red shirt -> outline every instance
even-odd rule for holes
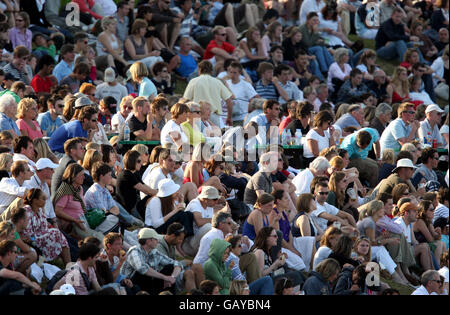
[[[203,58],[204,60],[208,60],[215,56],[211,51],[214,48],[220,48],[224,50],[228,53],[231,54],[234,52],[235,48],[234,46],[226,42],[223,42],[221,46],[217,46],[219,45],[214,41],[216,40],[211,40],[206,48]]]
[[[43,92],[50,93],[50,91],[53,85],[53,83],[50,79],[49,77],[44,77],[44,78],[36,74],[33,78],[31,82],[31,85],[36,93]]]
[[[283,131],[289,124],[292,120],[291,119],[288,115],[280,124],[279,127],[279,133],[280,135]]]

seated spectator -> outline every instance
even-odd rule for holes
[[[438,269],[441,269],[439,264],[441,255],[446,249],[445,243],[441,241],[441,230],[438,228],[434,228],[432,222],[434,215],[434,211],[435,209],[432,202],[427,200],[422,200],[419,204],[418,210],[417,221],[413,225],[412,230],[418,243],[429,243],[431,251],[434,255],[436,259]]]
[[[350,185],[349,181],[346,177],[346,173],[337,171],[331,174],[329,182],[329,188],[330,192],[327,199],[327,203],[349,213],[354,217],[356,222],[359,218],[359,214],[357,210],[360,204],[357,198],[358,190],[355,183],[351,188],[347,189]]]
[[[107,68],[104,73],[104,83],[98,85],[96,89],[95,97],[98,99],[103,99],[104,97],[111,96],[115,98],[117,103],[120,103],[121,100],[128,95],[127,89],[121,84],[117,82],[115,70],[111,68]],[[131,72],[131,67],[130,70]]]
[[[448,28],[448,19],[444,13],[447,10],[448,2],[444,1],[440,1],[436,3],[435,8],[432,15],[431,16],[431,22],[430,24],[433,30],[438,31],[442,28]]]
[[[238,54],[240,51],[240,49],[236,49],[233,45],[226,41],[227,34],[225,28],[217,24],[212,31],[214,36],[207,46],[205,52],[203,56],[203,60],[209,60],[213,66],[222,65],[226,59],[238,59]]]
[[[35,159],[36,153],[34,149],[34,145],[32,139],[27,136],[21,136],[14,139],[13,146],[13,153],[14,151],[13,160],[16,161],[23,160],[27,162],[33,173],[36,169]]]
[[[424,121],[420,122],[420,126],[418,129],[418,137],[420,142],[424,145],[432,145],[436,139],[437,147],[440,147],[444,146],[444,141],[439,131],[439,126],[441,122],[442,116],[444,112],[437,104],[431,104],[426,107],[425,113],[427,118]]]
[[[179,147],[184,143],[188,143],[189,140],[183,129],[181,125],[183,123],[187,120],[187,115],[190,111],[189,107],[185,104],[177,103],[171,107],[171,119],[166,123],[161,131],[161,135],[160,137],[161,141],[161,145],[169,144],[173,144]]]
[[[74,68],[74,61],[75,57],[74,46],[71,44],[66,44],[61,47],[60,52],[61,60],[55,67],[52,72],[58,81],[58,84],[64,78],[72,73]]]
[[[352,72],[352,67],[348,64],[349,60],[349,51],[345,48],[338,48],[333,55],[335,62],[331,64],[328,71],[327,82],[328,87],[331,92],[333,92],[336,96],[342,85],[350,76],[351,70]]]
[[[436,95],[440,98],[448,101],[448,85],[449,87],[448,76],[446,78],[444,73],[448,73],[449,69],[448,67],[449,59],[449,49],[447,44],[444,49],[442,56],[435,59],[430,68],[434,71],[433,76],[433,84]]]
[[[111,121],[111,125],[112,129],[111,130],[115,132],[120,132],[123,128],[125,124],[125,122],[129,115],[132,111],[133,107],[132,106],[133,97],[129,95],[130,96],[123,97],[120,103],[120,111],[119,111],[112,116]]]
[[[379,7],[377,6],[370,5],[370,3],[376,3],[376,0],[369,0],[364,3],[358,7],[355,13],[355,25],[356,33],[359,38],[374,40],[379,29],[380,25]],[[372,13],[372,8],[374,8],[375,13]]]
[[[326,175],[330,165],[327,159],[323,157],[317,157],[308,165],[310,166],[296,175],[292,182],[296,187],[296,192],[295,192],[298,196],[304,193],[310,193],[311,191],[310,186],[313,178],[320,176]]]
[[[239,47],[244,53],[242,58],[240,58],[240,62],[244,68],[253,70],[256,69],[259,63],[264,60],[267,60],[267,56],[265,55],[263,45],[261,39],[261,34],[259,30],[256,26],[248,28],[246,33],[246,37],[240,41]]]
[[[387,21],[381,21],[381,25],[375,38],[377,55],[384,59],[391,60],[396,58],[401,62],[403,57],[410,42],[416,42],[420,39],[412,35],[410,36],[406,34],[403,25],[402,20],[404,12],[401,8],[395,7],[391,16]]]
[[[448,222],[449,214],[449,209],[448,204],[449,206],[449,201],[448,188],[445,188],[441,187],[438,192],[437,199],[438,197],[438,205],[435,209],[433,220],[434,224],[438,219],[442,218]]]
[[[99,112],[98,119],[99,123],[103,125],[107,125],[111,126],[111,121],[112,117],[111,116],[116,113],[116,109],[117,105],[115,98],[111,96],[107,96],[100,101],[99,108]]]
[[[349,265],[355,267],[356,267],[361,264],[357,259],[355,259],[351,258],[351,255],[354,241],[349,237],[345,235],[339,239],[339,240],[335,246],[334,245],[333,251],[329,256],[330,259],[334,259],[339,262],[339,263],[342,269],[345,265]]]
[[[286,103],[290,100],[294,100],[299,101],[303,100],[303,93],[292,80],[292,75],[291,70],[288,66],[284,65],[279,65],[275,70],[275,76],[278,78],[280,86],[283,90],[280,90],[280,96],[278,99],[279,103],[282,105]]]
[[[143,19],[136,19],[133,23],[130,34],[124,41],[124,59],[131,63],[138,61],[142,62],[146,65],[148,69],[151,69],[154,64],[159,61],[163,60],[160,56],[160,52],[154,51],[149,52],[146,39],[144,37],[147,31],[148,23]]]
[[[188,137],[190,145],[195,146],[200,143],[205,143],[205,138],[203,134],[197,124],[200,119],[200,105],[194,102],[188,102],[186,105],[191,109],[188,113],[187,120],[181,124],[181,125],[186,136]]]
[[[410,93],[409,95],[412,102],[416,103],[420,103],[424,105],[428,105],[433,104],[433,102],[427,92],[424,90],[421,91],[421,86],[423,83],[422,79],[419,77],[413,76],[409,79],[410,89]]]
[[[314,128],[312,129],[306,134],[305,139],[306,144],[304,148],[303,156],[305,157],[305,165],[307,165],[315,158],[319,156],[320,151],[328,147],[335,145],[334,127],[331,125],[333,121],[333,116],[327,111],[320,111],[314,118]]]
[[[337,102],[350,102],[359,98],[364,97],[368,92],[370,95],[370,91],[363,81],[363,75],[360,70],[356,68],[350,72],[350,77],[342,85],[339,90],[337,94]]]
[[[15,261],[18,257],[18,251],[15,242],[8,240],[2,240],[0,243],[0,276],[3,282],[1,288],[2,295],[8,295],[15,292],[24,290],[24,286],[26,286],[26,291],[31,290],[32,293],[36,295],[40,294],[42,290],[40,285],[36,282],[32,281],[20,272],[14,270],[13,266]]]
[[[11,178],[6,177],[2,179],[0,183],[0,194],[1,198],[0,211],[1,212],[5,211],[8,206],[18,197],[23,197],[27,192],[29,188],[23,184],[25,181],[30,179],[33,174],[33,172],[28,165],[26,161],[15,161],[11,167]]]
[[[438,52],[438,49],[434,46],[432,41],[429,36],[427,36],[424,32],[424,28],[422,23],[420,22],[414,22],[411,26],[411,34],[419,38],[419,40],[423,43],[419,47],[420,52],[423,57],[423,59],[429,62],[434,60],[437,56]]]
[[[369,127],[377,130],[379,135],[382,135],[383,132],[386,127],[391,120],[392,114],[392,108],[389,104],[385,103],[379,103],[375,110],[375,116],[369,123]]]
[[[36,74],[33,78],[30,84],[33,88],[36,93],[43,92],[50,93],[51,88],[56,84],[56,80],[52,74],[55,64],[54,58],[48,55],[43,55],[39,60],[36,69]]]
[[[278,100],[280,95],[287,97],[286,93],[281,86],[280,82],[276,76],[274,78],[274,67],[271,63],[263,62],[259,64],[257,72],[258,71],[261,79],[255,84],[255,89],[257,94],[263,98],[267,100]]]
[[[90,73],[90,67],[85,63],[81,62],[77,64],[76,64],[74,68],[72,73],[60,80],[59,84],[62,85],[68,85],[72,91],[74,93],[75,93],[79,90],[82,79],[83,81]]]
[[[231,249],[231,244],[224,240],[218,239],[214,239],[211,243],[208,255],[209,255],[209,259],[204,264],[205,279],[214,281],[219,284],[222,289],[220,290],[220,294],[225,295],[229,294],[229,288],[232,281],[232,272],[231,270],[234,266],[234,262],[230,263],[229,267],[225,266],[225,262],[228,258],[230,254]]]
[[[320,108],[322,104],[329,104],[331,107],[331,109],[334,109],[334,104],[328,99],[329,97],[329,93],[327,85],[324,83],[322,83],[315,89],[317,97],[314,101],[314,109],[317,113],[321,110]]]
[[[0,130],[5,131],[9,131],[14,138],[20,135],[20,131],[15,121],[17,113],[17,103],[14,97],[10,94],[5,94],[0,96]]]
[[[420,190],[416,191],[416,190],[412,185],[410,180],[416,168],[413,164],[411,160],[405,158],[397,161],[397,167],[393,170],[391,175],[386,179],[380,183],[379,188],[379,193],[392,193],[392,189],[397,185],[401,183],[408,185],[412,195],[418,195],[422,194],[424,190]]]
[[[342,271],[338,277],[336,285],[333,291],[335,295],[362,295],[367,294],[367,289],[365,280],[368,274],[365,269],[366,268],[363,264],[355,268],[347,266],[348,267],[344,267]]]
[[[421,279],[421,283],[422,285],[414,291],[411,295],[439,295],[440,289],[439,287],[442,285],[441,278],[438,271],[432,270],[427,270],[422,274]]]
[[[132,100],[133,113],[128,120],[128,124],[131,132],[130,137],[131,140],[150,140],[155,139],[152,128],[152,123],[153,119],[152,114],[150,108],[150,104],[146,97],[138,97]]]
[[[418,165],[414,173],[413,177],[417,176],[419,172],[426,182],[434,181],[438,181],[438,177],[434,169],[436,169],[438,165],[439,157],[438,152],[434,149],[430,147],[426,147],[421,154],[421,159],[422,163]]]
[[[282,133],[291,122],[295,120],[297,108],[299,102],[298,102],[294,100],[290,100],[290,101],[286,103],[287,115],[280,123],[279,128],[279,134],[281,135]],[[294,133],[293,134],[295,134],[296,129],[294,129]],[[292,135],[292,132],[290,129],[291,133]]]
[[[305,21],[301,21],[300,30],[302,34],[301,42],[307,49],[308,54],[315,56],[317,61],[319,65],[321,74],[328,73],[330,67],[333,62],[333,57],[328,50],[325,44],[324,40],[317,31],[318,26],[320,22],[317,12],[323,7],[324,3],[319,4],[320,9],[318,7],[316,12],[313,11],[308,13]],[[314,3],[314,1],[309,1],[310,3]],[[317,0],[314,5],[317,6]],[[322,79],[321,77],[318,78]]]
[[[176,69],[177,74],[183,78],[189,80],[195,77],[197,73],[197,66],[198,68],[197,62],[191,52],[192,44],[190,37],[182,37],[179,41],[180,48],[177,56],[179,59],[179,65]]]
[[[324,78],[318,69],[318,65],[313,56],[309,56],[304,49],[300,49],[295,51],[294,60],[286,63],[291,69],[294,79],[299,80],[298,87],[301,89],[305,88],[308,84],[308,80],[314,75],[312,74],[318,75],[322,79]],[[270,53],[271,57],[272,58],[268,61],[275,66],[277,66],[284,63],[282,56],[283,51],[282,47],[278,46],[273,46]]]
[[[419,122],[414,119],[414,104],[405,102],[398,107],[397,112],[397,119],[390,122],[383,132],[380,139],[381,151],[382,152],[386,149],[391,148],[389,149],[399,150],[404,143],[411,142],[415,137],[416,132],[420,126]]]
[[[19,128],[20,132],[22,136],[29,136],[32,140],[39,137],[43,136],[40,126],[36,120],[38,112],[37,105],[33,99],[29,98],[23,98],[18,105],[17,112],[17,117],[19,118],[16,122]]]
[[[84,179],[84,168],[74,162],[64,171],[61,184],[54,195],[52,197],[56,215],[58,219],[58,224],[59,228],[67,233],[73,232],[79,237],[83,239],[89,236],[94,236],[102,242],[103,240],[103,234],[95,230],[91,229],[85,216],[86,208],[86,204],[84,198],[84,194],[82,186]]]
[[[60,96],[56,95],[52,95],[47,101],[48,111],[38,114],[37,121],[39,124],[42,131],[43,135],[47,137],[51,137],[53,133],[57,128],[63,124],[59,117],[62,113],[63,107],[64,109],[64,104],[63,100]]]
[[[328,258],[323,261],[317,265],[315,271],[312,271],[310,276],[305,282],[303,288],[305,295],[332,295],[332,290],[331,283],[337,279],[341,269],[339,262],[332,258]]]
[[[331,3],[325,5],[318,14],[319,18],[319,24],[318,28],[319,32],[323,39],[327,42],[329,46],[334,48],[339,47],[351,47],[354,43],[348,39],[347,34],[345,34],[343,30],[343,26],[341,20],[338,16],[338,9],[336,3]]]
[[[172,83],[171,75],[168,69],[168,64],[164,62],[156,62],[151,69],[152,69],[153,74],[152,81],[156,87],[158,91],[158,93],[163,93],[167,95],[172,95],[173,93],[174,87]]]
[[[13,49],[21,45],[26,47],[30,52],[32,49],[32,33],[30,29],[28,29],[30,26],[30,15],[26,12],[22,11],[17,14],[15,21],[17,25],[9,30],[8,35],[10,41]]]
[[[25,230],[22,232],[22,236],[28,239],[32,239],[37,247],[42,253],[46,261],[51,261],[58,257],[61,257],[65,266],[71,261],[69,246],[65,237],[57,228],[49,227],[46,216],[44,213],[44,207],[48,198],[44,192],[37,188],[28,190],[24,203],[26,212],[29,220]]]
[[[272,47],[276,45],[281,45],[282,43],[282,28],[283,30],[282,24],[277,21],[275,21],[267,25],[267,28],[263,31],[262,32],[260,28],[259,30],[263,35],[261,40],[264,54],[265,57],[270,58],[269,53]]]
[[[91,106],[86,106],[81,109],[79,117],[65,124],[58,127],[52,135],[49,141],[49,145],[52,150],[60,153],[64,153],[64,145],[67,140],[71,138],[78,137],[83,137],[89,139],[93,137],[93,134],[97,128],[98,114],[97,110]]]

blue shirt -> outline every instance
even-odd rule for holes
[[[146,77],[145,76],[140,84],[139,91],[139,96],[143,96],[147,98],[151,95],[155,96],[157,95],[157,91],[156,87],[152,81]]]
[[[83,129],[81,121],[74,120],[62,125],[57,129],[53,133],[48,143],[51,150],[59,152],[64,154],[64,143],[69,139],[76,137],[83,137],[88,138],[88,131]]]
[[[184,78],[187,78],[197,70],[197,63],[192,55],[189,54],[186,56],[179,53],[178,56],[179,56],[181,61],[179,66],[176,70],[179,75]]]
[[[340,148],[345,149],[348,153],[350,159],[355,158],[366,159],[374,143],[379,140],[379,134],[377,130],[372,128],[363,128],[350,135],[346,136],[341,145]],[[359,148],[356,141],[358,133],[363,130],[369,132],[372,138],[370,144],[364,149]]]
[[[278,100],[279,95],[274,84],[272,83],[267,84],[269,85],[263,85],[263,84],[261,80],[260,80],[256,83],[255,88],[256,92],[263,98],[269,100]]]
[[[61,60],[55,67],[52,73],[57,79],[59,84],[59,81],[60,83],[62,79],[69,75],[73,72],[74,65],[73,61],[70,65],[68,64],[63,60]]]
[[[350,126],[361,127],[358,121],[349,113],[348,113],[346,114],[345,114],[337,120],[335,124],[339,126],[342,130],[343,129]]]
[[[403,138],[407,138],[410,134],[412,129],[411,125],[406,126],[405,122],[401,118],[397,118],[388,125],[383,132],[381,136],[380,141],[381,153],[386,149],[390,148],[395,150],[393,151],[398,151],[401,149],[401,145],[398,141],[398,139]]]
[[[15,121],[9,117],[4,114],[5,113],[0,113],[0,131],[9,130],[13,130],[19,137],[20,135],[20,131]]]
[[[55,130],[63,124],[63,123],[59,116],[54,120],[52,120],[50,112],[46,112],[44,113],[40,113],[38,116],[37,121],[41,127],[42,131],[46,131],[46,133],[47,137],[51,137]]]
[[[101,209],[105,211],[109,210],[116,205],[116,204],[109,191],[105,186],[105,188],[101,187],[98,183],[94,183],[87,191],[84,197],[87,209],[96,208]]]

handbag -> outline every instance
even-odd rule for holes
[[[97,208],[93,208],[86,211],[85,216],[90,228],[94,230],[96,228],[106,219],[106,215],[104,211],[101,209]]]

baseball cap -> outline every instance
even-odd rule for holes
[[[148,239],[153,238],[157,239],[159,235],[154,229],[148,228],[143,228],[139,231],[138,236],[138,238],[139,240],[144,239]]]
[[[210,199],[214,200],[219,198],[219,194],[218,190],[214,187],[210,186],[203,186],[202,189],[201,194],[197,197],[200,199]]]
[[[61,286],[59,290],[63,291],[65,295],[76,295],[76,292],[74,288],[71,284],[65,284]]]
[[[41,170],[47,168],[56,169],[58,166],[58,164],[53,163],[50,159],[46,158],[40,158],[36,163],[36,168],[37,170]]]
[[[75,101],[75,105],[74,108],[77,109],[87,106],[91,105],[93,104],[91,100],[89,98],[85,96],[81,96]]]
[[[434,104],[429,104],[431,105],[428,105],[425,111],[426,114],[432,111],[437,111],[438,113],[442,113],[445,111],[441,109],[438,105]]]
[[[113,69],[110,67],[106,69],[104,73],[104,81],[107,82],[113,82],[115,80],[116,76],[114,69]]]

